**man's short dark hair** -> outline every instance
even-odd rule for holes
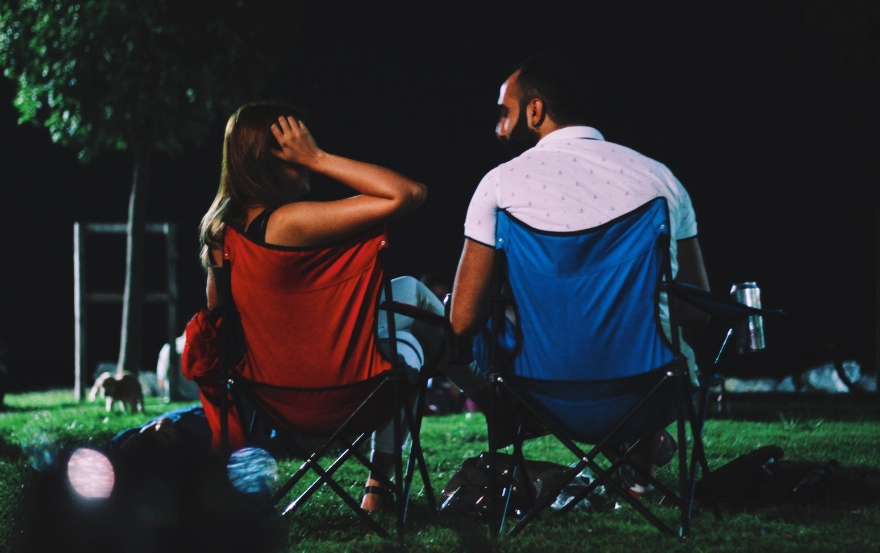
[[[559,125],[582,125],[588,123],[587,105],[588,106],[586,81],[582,70],[564,56],[554,53],[548,53],[535,56],[527,59],[518,66],[517,92],[521,106],[535,98],[542,99],[548,116]]]

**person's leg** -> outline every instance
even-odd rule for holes
[[[425,363],[437,362],[436,368],[447,376],[451,382],[479,404],[478,398],[485,394],[485,376],[478,370],[476,363],[464,364],[450,364],[440,358],[445,338],[443,329],[434,325],[395,314],[395,323],[396,329],[410,332],[418,341],[424,353]],[[395,301],[412,305],[441,316],[445,313],[443,303],[422,283],[413,277],[403,276],[392,280],[392,294]],[[384,317],[380,317],[380,336],[384,325]],[[387,335],[387,327],[384,334]]]
[[[657,465],[656,460],[658,451],[665,437],[665,430],[661,430],[641,439],[639,445],[633,452],[630,458],[633,463],[654,477]],[[620,472],[620,484],[634,496],[639,496],[650,490],[650,482],[640,474],[624,464]],[[619,452],[611,448],[603,449],[603,455],[613,462],[617,460]],[[633,443],[623,443],[623,447],[628,449]]]
[[[394,473],[396,456],[393,451],[393,424],[389,422],[375,432],[373,436],[373,446],[371,454],[371,461],[384,479],[391,479]],[[369,512],[374,512],[386,506],[390,491],[376,473],[371,470],[365,488],[365,492],[362,499],[361,508]]]
[[[386,506],[390,491],[380,478],[389,479],[393,477],[397,457],[394,453],[394,440],[393,421],[389,420],[373,433],[371,447],[371,461],[376,467],[377,474],[371,470],[365,486],[365,492],[362,499],[361,508],[369,512],[377,511]],[[409,332],[412,326],[412,319],[395,315],[395,323],[398,361],[404,364],[409,371],[409,381],[414,382],[418,377],[419,370],[424,363],[425,355],[418,339]],[[389,353],[387,320],[384,311],[380,311],[380,319],[378,333],[380,345],[387,357]],[[409,439],[408,429],[404,427],[403,444]],[[398,299],[398,291],[393,291],[394,298]]]
[[[647,472],[654,477],[656,467],[655,460],[657,452],[660,446],[664,431],[660,430],[642,439],[639,445],[633,453],[631,457],[634,463]],[[643,492],[650,483],[648,480],[637,473],[634,478],[635,487],[633,489],[636,493]]]
[[[393,420],[389,420],[375,431],[372,436],[371,447],[371,461],[376,467],[376,472],[371,471],[368,477],[362,502],[361,508],[370,512],[378,510],[387,504],[386,499],[390,496],[390,491],[380,478],[392,479],[395,467],[394,463],[398,457],[395,453]],[[408,429],[403,425],[402,448],[406,445],[409,435]]]
[[[399,359],[412,369],[415,376],[423,364],[439,361],[438,368],[446,374],[453,383],[469,395],[480,397],[485,389],[485,378],[476,370],[476,364],[466,365],[451,365],[440,360],[444,339],[443,329],[396,313],[394,319]],[[393,300],[421,308],[438,315],[444,315],[443,304],[424,284],[412,277],[405,276],[391,280]],[[371,460],[387,479],[393,475],[395,457],[393,440],[393,426],[390,421],[373,434]],[[380,491],[386,487],[371,473],[367,482],[361,507],[369,512],[382,508],[384,494]],[[388,340],[388,327],[385,312],[380,310],[377,330],[380,340]]]

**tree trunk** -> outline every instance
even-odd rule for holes
[[[128,208],[125,286],[123,296],[120,349],[117,371],[127,371],[137,374],[142,367],[143,359],[143,342],[142,338],[144,302],[144,255],[146,200],[149,186],[151,153],[149,149],[134,148],[134,167]]]

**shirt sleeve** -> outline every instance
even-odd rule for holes
[[[675,198],[675,205],[670,205],[670,217],[672,225],[672,238],[676,240],[681,240],[691,238],[697,236],[697,223],[694,209],[688,193],[684,187],[669,169],[663,166],[666,178],[672,197]]]
[[[464,233],[466,237],[494,248],[495,234],[498,206],[498,193],[500,182],[498,168],[495,168],[484,177],[477,187],[469,205],[464,226]]]

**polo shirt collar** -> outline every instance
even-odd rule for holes
[[[557,130],[550,133],[540,140],[537,145],[540,145],[548,142],[566,139],[587,139],[604,140],[603,136],[597,129],[586,126],[569,126]]]

